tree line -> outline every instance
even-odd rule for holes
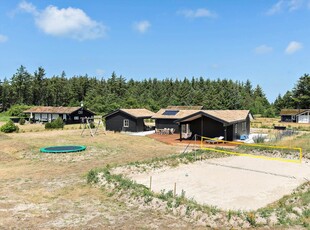
[[[161,80],[154,78],[145,79],[140,81],[132,79],[127,80],[122,76],[117,76],[115,72],[107,79],[98,79],[87,75],[81,76],[66,77],[65,71],[55,76],[47,77],[44,68],[40,67],[31,75],[24,66],[20,66],[15,74],[9,79],[4,79],[0,87],[0,102],[5,111],[14,105],[55,106],[80,106],[82,101],[87,108],[97,113],[104,114],[119,108],[145,108],[156,111],[169,105],[181,105],[185,106],[194,105],[200,105],[207,109],[249,109],[254,114],[262,114],[268,116],[272,116],[281,109],[287,107],[296,108],[300,106],[309,108],[309,75],[302,76],[296,86],[292,91],[288,91],[283,97],[280,94],[274,104],[269,103],[261,86],[257,85],[254,88],[249,80],[244,82],[221,79],[212,80],[201,77],[197,78],[192,78],[176,79],[168,78]],[[305,81],[308,86],[304,87]]]

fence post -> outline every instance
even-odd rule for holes
[[[174,191],[173,195],[175,198],[176,194],[176,181],[174,184]]]

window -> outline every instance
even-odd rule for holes
[[[79,120],[79,116],[74,116],[74,120]]]
[[[238,124],[235,124],[235,132],[237,135],[238,131]]]
[[[128,119],[124,119],[123,122],[123,127],[129,127],[129,120]]]
[[[295,120],[295,115],[292,115],[292,120]]]
[[[190,133],[190,129],[189,124],[182,124],[181,129],[182,129],[182,133]]]
[[[180,110],[165,110],[163,114],[162,115],[172,116],[176,115],[179,111]]]
[[[83,112],[84,111],[80,110],[79,109],[78,114],[83,114]]]
[[[246,122],[243,122],[242,125],[242,131],[246,131]]]

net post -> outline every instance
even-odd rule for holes
[[[176,194],[176,181],[174,184],[174,191],[173,195],[175,198]]]

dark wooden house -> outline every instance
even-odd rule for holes
[[[40,106],[36,106],[38,107],[33,107],[23,112],[26,114],[30,114],[30,119],[35,122],[51,122],[51,121],[56,119],[59,117],[67,124],[72,124],[79,123],[83,122],[85,118],[93,119],[95,114],[95,113],[82,107],[62,107]]]
[[[280,113],[281,118],[281,122],[288,122],[305,123],[310,123],[310,109],[282,109]]]
[[[121,131],[128,132],[139,132],[146,131],[147,128],[144,122],[144,119],[150,119],[154,114],[154,113],[146,109],[118,109],[104,116],[106,125],[106,130],[121,132]]]
[[[185,137],[190,137],[196,134],[203,137],[213,138],[223,136],[225,140],[230,141],[234,140],[239,139],[243,136],[244,137],[250,135],[250,122],[253,118],[249,110],[202,110],[177,120],[176,122],[179,126],[181,131],[180,134],[180,139],[184,138],[183,134],[185,134]]]
[[[179,119],[183,118],[187,116],[195,113],[199,111],[204,107],[201,106],[169,106],[165,109],[161,109],[151,118],[155,119],[155,125],[156,129],[174,129],[176,134],[180,132],[179,125],[175,122]]]

